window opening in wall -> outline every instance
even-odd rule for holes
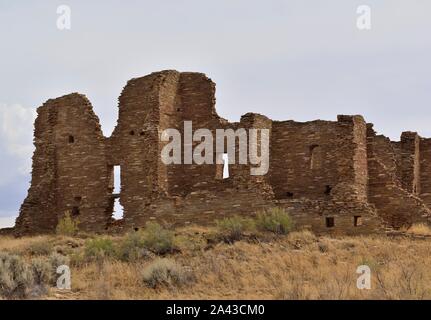
[[[72,213],[71,211],[72,217],[80,216],[78,215],[80,215],[80,211],[78,206],[73,206],[72,209]]]
[[[114,208],[113,217],[115,220],[119,220],[123,219],[123,208],[121,204],[120,203],[120,199],[118,198],[116,198],[114,202]]]
[[[113,195],[115,196],[114,207],[113,217],[115,220],[119,220],[123,218],[123,208],[121,204],[120,203],[120,198],[119,196],[121,192],[121,167],[118,165],[113,167],[114,170],[113,175],[113,180],[114,178],[113,185]]]
[[[363,225],[362,224],[362,217],[360,216],[354,216],[354,225],[355,227]]]
[[[223,179],[224,163],[223,158],[223,154],[217,154],[216,156],[217,158],[215,166],[215,179],[217,180],[221,180]],[[221,160],[223,161],[220,161]]]
[[[216,168],[215,179],[219,180],[226,179],[230,177],[229,167],[229,163],[228,154],[226,153],[218,153],[217,156]]]
[[[332,188],[330,185],[326,185],[325,188],[325,190],[324,194],[326,195],[330,195]]]
[[[286,192],[286,196],[289,198],[293,197],[295,195],[291,192]]]
[[[334,227],[335,224],[334,217],[327,217],[325,218],[326,226],[327,228],[331,228]]]
[[[229,162],[228,155],[229,154],[225,153],[223,155],[223,179],[225,179],[229,178],[230,174],[229,173]]]
[[[134,135],[135,134],[134,130],[132,130],[128,133],[131,135]]]
[[[74,136],[70,135],[69,135],[68,139],[69,143],[74,143],[75,141]]]
[[[78,196],[77,196],[75,197],[74,198],[74,204],[72,208],[71,213],[72,217],[75,217],[80,215],[80,208],[82,197]]]

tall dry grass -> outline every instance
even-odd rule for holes
[[[153,256],[128,262],[109,257],[99,261],[82,261],[72,265],[72,292],[51,291],[45,298],[50,299],[431,299],[431,271],[427,266],[431,264],[431,248],[429,240],[416,240],[405,238],[390,239],[384,236],[352,237],[339,238],[317,237],[309,232],[293,232],[286,236],[278,236],[270,241],[238,241],[232,244],[218,243],[208,247],[204,239],[213,231],[194,227],[188,229],[176,230],[180,252],[164,255],[179,266],[193,273],[193,281],[180,285],[159,286],[152,288],[143,282],[143,274],[159,257]],[[28,248],[37,241],[51,241],[56,249],[56,237],[38,237],[21,239],[0,238],[0,249],[16,250],[25,256]],[[371,290],[360,290],[356,288],[357,266],[366,264],[371,268]],[[83,244],[73,249],[76,254],[86,249]],[[114,242],[122,238],[112,238]]]
[[[431,228],[427,225],[423,223],[416,223],[418,224],[414,224],[407,230],[405,231],[409,234],[417,235],[421,235],[430,236],[431,234]]]

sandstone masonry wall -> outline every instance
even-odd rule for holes
[[[403,188],[402,180],[405,185],[411,185],[413,189],[413,180],[416,170],[413,164],[416,152],[412,151],[401,156],[401,164],[394,164],[402,170],[394,170],[394,166],[393,162],[398,157],[388,155],[391,145],[389,140],[381,137],[377,137],[371,125],[368,125],[368,143],[367,147],[368,151],[369,185],[369,193],[368,198],[371,203],[375,205],[378,213],[383,219],[386,225],[397,228],[404,226],[409,226],[416,222],[427,222],[431,212],[421,198]],[[401,172],[401,182],[397,173]]]
[[[427,206],[431,206],[431,139],[420,138],[420,143],[420,176],[419,180],[420,186],[419,193],[420,191],[420,197],[424,202]]]
[[[274,121],[260,114],[246,113],[239,122],[231,123],[217,115],[215,108],[215,85],[205,74],[168,70],[129,80],[119,98],[119,115],[117,125],[109,138],[104,137],[90,103],[83,95],[73,94],[48,101],[39,108],[35,128],[35,147],[31,186],[22,206],[14,231],[18,235],[53,232],[60,218],[67,212],[80,221],[81,230],[98,232],[136,230],[152,219],[170,225],[183,225],[192,223],[211,224],[216,219],[236,214],[252,215],[261,210],[276,206],[285,207],[291,214],[297,228],[308,228],[318,233],[355,234],[382,232],[384,226],[398,228],[419,221],[427,221],[431,213],[427,206],[431,201],[431,139],[425,139],[412,132],[404,132],[400,142],[393,142],[383,136],[376,135],[371,124],[367,124],[361,116],[339,115],[336,122],[319,120],[303,123],[292,121]],[[216,130],[245,130],[235,138],[235,159],[239,160],[239,140],[245,139],[250,142],[251,129],[268,130],[270,158],[268,175],[249,175],[253,164],[229,163],[229,178],[223,178],[223,164],[164,164],[160,154],[169,141],[162,141],[161,136],[165,129],[174,128],[179,130],[182,140],[181,155],[182,161],[201,141],[185,142],[184,121],[191,121],[194,131],[207,128],[213,137],[213,150],[206,155],[218,160],[228,151],[226,144],[223,150],[216,150]],[[114,202],[118,198],[124,209],[124,218],[116,222],[112,217]],[[114,166],[121,166],[121,192],[114,194]],[[258,134],[257,146],[258,151],[263,139]],[[251,144],[247,154],[249,160]]]
[[[43,106],[38,109],[38,115],[35,125],[35,144],[36,148],[33,158],[32,184],[21,208],[20,215],[16,222],[16,230],[23,233],[52,231],[66,211],[79,218],[83,230],[94,231],[103,231],[111,219],[112,212],[108,211],[110,200],[108,168],[106,162],[104,140],[97,116],[93,113],[91,104],[84,95],[72,94],[56,99],[47,101]]]

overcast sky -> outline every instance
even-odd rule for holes
[[[110,135],[117,118],[117,99],[127,80],[163,69],[204,72],[217,83],[217,111],[223,117],[235,122],[247,111],[262,113],[274,119],[306,121],[316,119],[335,120],[337,114],[362,114],[368,122],[374,123],[377,131],[396,140],[404,130],[418,131],[421,135],[431,137],[431,61],[431,0],[280,0],[264,1],[236,0],[86,1],[18,1],[0,0],[0,226],[10,224],[16,216],[29,186],[35,109],[46,100],[72,92],[87,94],[100,118],[105,135]],[[356,26],[357,7],[368,4],[371,8],[371,30],[360,31]],[[57,7],[63,4],[71,7],[71,30],[60,31],[57,27]]]

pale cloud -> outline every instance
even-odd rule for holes
[[[0,228],[5,228],[12,227],[15,225],[15,221],[16,217],[14,212],[12,216],[12,213],[0,211]]]
[[[33,134],[33,124],[36,116],[36,112],[34,108],[26,108],[19,104],[8,105],[0,102],[0,140],[1,152],[13,161],[10,165],[5,167],[4,164],[1,168],[0,185],[4,185],[10,181],[14,175],[28,175],[31,167],[31,158],[33,150],[32,138]]]

